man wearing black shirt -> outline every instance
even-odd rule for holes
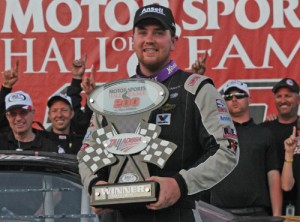
[[[224,89],[224,98],[228,107],[229,112],[236,128],[240,147],[240,159],[238,165],[228,176],[211,190],[211,202],[212,204],[238,215],[246,215],[250,216],[267,215],[271,212],[275,216],[281,215],[281,207],[282,201],[280,181],[279,163],[274,140],[272,136],[271,131],[254,123],[250,116],[249,111],[250,96],[248,88],[246,84],[236,80],[228,82]],[[223,116],[219,116],[220,121],[229,121]]]
[[[293,130],[293,126],[297,126],[299,99],[299,87],[297,83],[293,79],[289,78],[284,78],[275,85],[272,90],[275,96],[274,99],[275,105],[278,112],[276,120],[263,122],[262,126],[269,128],[274,136],[275,143],[278,151],[281,171],[284,163],[285,154],[284,145],[284,140],[288,138],[292,134]],[[296,191],[294,188],[292,191],[283,193],[283,215],[287,214],[286,213],[286,206],[290,204],[295,204],[296,195]]]
[[[29,95],[22,91],[18,91],[8,94],[5,98],[5,113],[11,129],[9,132],[0,134],[0,149],[5,150],[16,150],[20,151],[27,150],[42,151],[53,152],[57,152],[57,146],[51,141],[42,136],[40,132],[32,128],[32,124],[34,115],[34,110],[32,101]]]

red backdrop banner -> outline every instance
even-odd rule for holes
[[[229,79],[239,79],[249,84],[253,105],[265,107],[262,115],[276,112],[271,91],[273,84],[283,77],[293,77],[299,84],[300,56],[300,29],[300,10],[299,1],[291,0],[186,0],[182,1],[168,0],[157,1],[111,0],[2,0],[0,4],[0,70],[10,69],[18,59],[20,63],[19,70],[19,80],[13,90],[24,90],[32,96],[36,110],[36,115],[35,119],[46,124],[47,112],[46,106],[47,100],[52,94],[64,91],[72,79],[71,68],[73,60],[87,54],[87,73],[93,64],[96,69],[95,77],[97,84],[128,77],[135,74],[137,60],[132,48],[132,25],[135,12],[140,6],[158,2],[172,9],[175,17],[179,40],[172,57],[177,64],[184,70],[188,71],[195,60],[208,52],[206,75],[212,78],[219,91]]]

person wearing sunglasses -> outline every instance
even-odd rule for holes
[[[271,131],[259,125],[255,124],[253,120],[250,116],[249,108],[250,102],[250,93],[247,84],[237,80],[233,80],[228,82],[223,89],[223,96],[237,131],[238,139],[240,147],[240,158],[237,167],[222,181],[211,190],[211,204],[215,205],[229,211],[234,214],[244,216],[263,216],[271,214],[275,216],[281,215],[282,198],[280,184],[279,162],[277,153]],[[231,121],[225,116],[220,115],[216,117],[221,121]]]
[[[15,150],[20,151],[31,150],[36,151],[57,152],[57,146],[51,141],[41,135],[38,130],[32,129],[32,124],[34,116],[34,109],[32,101],[29,95],[22,91],[17,91],[9,94],[5,98],[5,114],[11,129],[9,132],[3,133],[0,134],[0,150]]]

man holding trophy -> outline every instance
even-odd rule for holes
[[[238,163],[239,151],[236,131],[223,99],[214,86],[212,80],[207,77],[182,71],[169,56],[174,49],[177,41],[175,21],[171,10],[157,4],[152,4],[138,9],[135,15],[133,29],[133,46],[139,61],[136,71],[136,78],[108,83],[93,92],[90,96],[88,102],[94,113],[82,147],[78,155],[80,173],[84,185],[91,195],[91,204],[97,214],[101,215],[101,221],[168,221],[181,222],[194,221],[199,216],[195,210],[195,201],[199,200],[200,193],[211,188],[228,175]]]

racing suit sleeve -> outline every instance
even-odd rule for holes
[[[181,170],[178,175],[174,176],[182,192],[190,195],[209,189],[218,183],[223,179],[234,169],[238,162],[239,156],[239,150],[236,130],[229,113],[225,102],[220,94],[212,84],[204,84],[199,91],[185,87],[189,91],[196,94],[195,102],[199,110],[205,131],[213,138],[214,138],[211,147],[206,151],[208,155],[203,161],[199,161],[199,164],[187,170]],[[200,77],[198,87],[204,79],[208,77]],[[182,189],[187,189],[186,192],[182,191]],[[210,151],[209,149],[215,149],[217,150]],[[209,144],[205,144],[205,146],[210,146]],[[181,184],[184,180],[185,184]]]
[[[99,114],[93,113],[92,117],[91,118],[90,125],[83,140],[83,144],[80,151],[78,152],[77,156],[79,163],[79,171],[84,188],[90,193],[91,193],[91,187],[98,181],[102,180],[106,181],[107,180],[106,171],[105,169],[100,169],[95,175],[92,171],[87,165],[83,159],[84,157],[83,153],[85,149],[86,149],[96,144],[95,140],[92,138],[92,134],[98,129],[102,128],[102,126],[103,116]]]

